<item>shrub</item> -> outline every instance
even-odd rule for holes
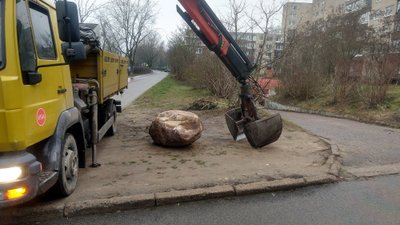
[[[218,58],[214,53],[209,52],[205,52],[201,55],[197,56],[191,65],[186,69],[185,76],[185,80],[191,85],[195,87],[208,89],[211,93],[220,98],[230,99],[238,97],[239,86],[235,79]]]
[[[365,104],[370,107],[377,107],[385,102],[390,85],[391,80],[394,75],[397,71],[397,67],[390,65],[388,59],[389,58],[382,54],[371,54],[366,58],[365,63],[365,71],[363,76],[361,80],[362,84],[360,85],[358,89],[360,96]]]

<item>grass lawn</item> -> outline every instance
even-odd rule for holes
[[[209,91],[205,89],[199,89],[191,87],[175,80],[170,76],[168,76],[136,100],[135,105],[138,105],[142,107],[152,108],[173,109],[187,109],[191,104],[197,100],[204,99],[216,102],[220,105],[224,105],[224,101],[212,97]]]
[[[391,108],[394,110],[400,110],[400,85],[392,85],[388,93],[388,100],[390,103]]]
[[[388,124],[395,124],[396,127],[400,126],[400,122],[398,118],[396,120],[396,114],[399,114],[400,106],[400,85],[394,85],[389,88],[386,102],[381,106],[374,108],[370,108],[361,102],[357,102],[350,104],[334,105],[330,104],[331,96],[327,93],[317,98],[312,99],[308,101],[296,101],[284,100],[282,103],[316,111],[330,112],[341,115],[348,115],[355,116],[362,119],[369,120],[382,121]]]
[[[135,106],[143,108],[158,108],[162,110],[167,110],[176,109],[185,110],[194,102],[198,100],[203,99],[217,103],[217,109],[209,111],[211,112],[224,113],[227,109],[229,104],[228,100],[213,97],[209,91],[204,89],[197,89],[184,84],[175,80],[171,76],[167,76],[167,77],[145,93],[135,101]],[[288,130],[302,130],[302,128],[295,124],[288,121],[284,121],[284,127]],[[271,114],[265,109],[261,108],[258,110],[259,116],[262,118],[267,117]]]

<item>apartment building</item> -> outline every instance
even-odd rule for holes
[[[367,24],[371,27],[378,29],[384,27],[383,22],[394,18],[399,13],[400,5],[400,0],[315,0],[311,3],[287,2],[283,8],[282,29],[285,36],[290,34],[291,30],[299,29],[308,22],[311,23],[321,19],[325,20],[329,17],[342,15],[348,13],[360,11],[364,12],[360,19],[360,24]],[[301,8],[301,10],[294,10],[294,8]],[[391,29],[388,27],[384,29]]]
[[[275,59],[281,55],[283,50],[283,44],[282,31],[279,29],[272,29],[267,35],[265,44],[263,49],[262,49],[264,41],[264,33],[243,33],[245,32],[231,33],[231,34],[243,51],[254,64],[259,53],[262,52],[263,54],[263,64],[271,65]],[[185,44],[190,47],[194,49],[196,55],[200,56],[206,51],[208,51],[207,47],[201,41],[191,30],[187,30],[185,37]]]
[[[250,60],[254,62],[256,56],[257,42],[257,35],[254,33],[247,33],[239,32],[237,33],[231,33],[232,36],[236,41],[243,51],[247,56]]]
[[[399,6],[399,0],[372,0],[371,7],[371,9],[369,18],[369,22],[370,26],[374,27],[378,27],[382,25],[383,21],[389,18],[393,18],[398,12]]]
[[[272,65],[276,58],[278,58],[281,56],[283,49],[283,39],[281,30],[277,29],[275,29],[270,31],[266,38],[266,42],[263,49],[264,34],[260,33],[256,33],[256,44],[257,48],[255,52],[257,56],[258,54],[262,49],[264,56],[263,54],[263,60],[262,64],[267,65],[267,67],[272,67]]]
[[[285,39],[289,36],[290,36],[292,32],[298,28],[303,26],[308,22],[312,21],[313,19],[313,3],[290,2],[287,2],[283,7],[282,27],[282,31],[285,37]]]
[[[314,0],[312,4],[312,16],[311,21],[315,21],[320,19],[324,19],[325,20],[330,16],[334,16],[339,15],[343,13],[345,8],[345,3],[349,1],[345,0],[335,0],[331,1],[327,0]]]
[[[264,33],[238,33],[238,38],[236,39],[238,43],[241,48],[253,63],[256,63],[257,58],[261,52],[262,54],[262,66],[267,68],[271,68],[274,61],[281,56],[283,49],[283,41],[282,32],[279,28],[270,30],[265,39],[265,45],[264,42]],[[236,35],[232,33],[232,35],[235,39]],[[265,71],[260,71],[261,74],[265,73]]]

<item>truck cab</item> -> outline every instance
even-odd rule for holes
[[[37,159],[45,155],[36,152],[43,149],[41,142],[47,140],[53,135],[59,119],[60,113],[74,107],[72,95],[68,95],[68,91],[73,90],[68,65],[60,65],[66,62],[61,53],[61,40],[54,34],[58,34],[57,19],[54,4],[49,1],[30,1],[20,0],[12,1],[0,0],[1,20],[0,27],[1,53],[0,91],[0,202],[26,201],[39,193],[40,175],[46,180],[45,174],[41,174],[41,170],[53,170],[56,168],[48,168]]]
[[[108,96],[103,96],[103,83],[95,79],[101,74],[85,74],[86,69],[71,69],[72,63],[85,61],[87,53],[84,44],[79,41],[79,26],[77,10],[75,3],[64,1],[36,0],[0,0],[0,207],[4,207],[19,204],[27,201],[51,188],[57,195],[68,196],[75,190],[79,167],[86,167],[85,150],[91,147],[95,150],[95,145],[105,134],[99,134],[114,128],[117,102],[112,100],[110,95],[120,93],[127,85],[119,85],[110,91]],[[117,60],[120,75],[126,65],[119,65]],[[102,57],[94,63],[102,64]],[[118,56],[123,62],[128,61]],[[105,54],[100,51],[99,55]]]

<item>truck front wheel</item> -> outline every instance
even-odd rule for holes
[[[58,180],[55,186],[55,194],[61,197],[66,197],[73,193],[76,187],[78,178],[78,171],[79,167],[78,152],[76,141],[73,135],[66,133],[64,139],[62,147],[60,167]]]

